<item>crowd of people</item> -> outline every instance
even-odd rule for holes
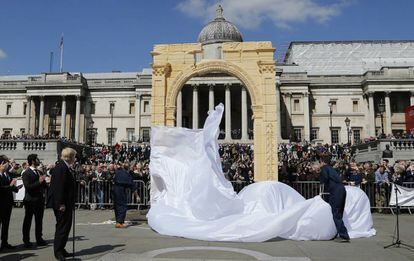
[[[366,184],[376,184],[376,200],[386,193],[381,191],[382,187],[387,187],[391,182],[399,184],[406,182],[414,182],[414,162],[404,161],[398,161],[392,165],[386,158],[380,162],[371,162],[359,163],[355,162],[352,147],[345,145],[317,145],[306,142],[294,143],[278,143],[278,164],[279,181],[292,185],[296,182],[305,181],[319,182],[319,175],[312,171],[312,163],[319,160],[320,156],[329,154],[332,160],[332,165],[340,175],[344,184],[359,186]],[[79,160],[75,167],[78,174],[77,178],[81,186],[86,187],[87,184],[96,184],[96,199],[97,207],[104,209],[110,193],[102,184],[110,184],[113,180],[115,171],[126,162],[129,166],[129,172],[135,181],[141,181],[149,186],[149,168],[151,148],[148,142],[130,146],[117,144],[113,147],[105,146],[95,147],[89,155]],[[254,182],[254,144],[233,144],[219,144],[219,150],[224,176],[236,186],[238,191],[243,187]],[[11,159],[9,173],[12,178],[19,177],[27,167],[27,163],[20,164]],[[39,171],[48,176],[54,164],[45,165],[40,164]],[[385,205],[383,200],[376,205]]]
[[[375,173],[386,171],[387,177],[382,179],[399,184],[403,182],[414,182],[414,162],[404,161],[398,161],[391,165],[389,159],[384,159],[379,162],[369,162],[359,163],[355,162],[352,148],[347,145],[314,145],[304,142],[302,143],[285,143],[279,144],[278,152],[279,158],[279,179],[286,183],[291,183],[297,181],[318,181],[320,178],[311,171],[311,163],[319,160],[320,155],[327,154],[331,155],[332,165],[341,175],[343,182],[352,185],[359,185],[365,183],[377,183],[381,181]]]

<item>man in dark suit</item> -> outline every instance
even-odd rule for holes
[[[335,238],[335,241],[340,242],[349,242],[350,240],[347,230],[342,219],[345,206],[346,195],[346,191],[341,179],[340,175],[336,172],[330,164],[330,156],[326,155],[322,156],[320,161],[321,165],[320,174],[320,183],[324,185],[324,191],[330,192],[326,199],[326,201],[330,204],[333,216],[334,221],[337,231],[337,235],[339,235],[339,238]]]
[[[37,170],[37,168],[40,164],[37,154],[30,154],[27,159],[29,167],[22,173],[22,178],[25,189],[25,196],[23,202],[25,209],[25,215],[23,225],[23,241],[26,248],[32,247],[33,245],[30,241],[30,231],[32,220],[33,214],[35,217],[35,229],[36,241],[38,246],[44,246],[48,244],[43,240],[42,235],[42,226],[44,210],[45,199],[44,198],[44,191],[47,186],[44,175]]]
[[[75,193],[74,189],[75,179],[72,169],[72,167],[75,162],[76,151],[70,148],[64,148],[61,153],[61,159],[51,171],[51,181],[48,199],[48,206],[53,208],[56,220],[56,228],[54,240],[54,254],[57,260],[63,260],[70,255],[65,249],[72,223],[72,216],[75,199]]]
[[[134,195],[138,198],[136,191],[136,186],[130,173],[128,172],[130,167],[129,163],[124,163],[123,168],[119,168],[115,171],[114,178],[113,194],[114,196],[114,207],[116,222],[116,228],[125,228],[126,226],[124,223],[126,215],[128,209],[127,202],[127,189],[130,189],[134,191]]]
[[[9,160],[5,155],[0,155],[0,214],[1,236],[1,244],[0,251],[4,249],[12,249],[16,248],[8,243],[8,236],[9,224],[13,206],[14,203],[13,192],[18,192],[18,188],[16,186],[16,179],[11,179],[8,173],[9,165]]]

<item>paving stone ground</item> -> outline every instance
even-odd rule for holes
[[[382,260],[395,261],[414,260],[414,249],[404,248],[394,248],[386,249],[382,247],[392,242],[392,237],[395,225],[395,216],[389,215],[374,214],[374,225],[377,230],[377,235],[371,238],[355,239],[349,244],[330,241],[296,241],[277,239],[262,243],[232,243],[208,242],[160,235],[149,228],[143,217],[133,210],[129,212],[128,218],[135,223],[126,229],[115,229],[113,224],[109,222],[113,217],[113,212],[109,210],[78,210],[76,217],[76,260],[159,260],[163,261],[180,260],[256,260],[311,261],[349,260],[378,261]],[[49,242],[49,246],[29,249],[23,249],[21,232],[24,213],[24,209],[16,208],[13,211],[10,229],[9,243],[18,247],[14,250],[0,253],[0,260],[53,260],[53,237],[55,221],[52,210],[46,210],[44,218],[44,238]],[[403,214],[400,219],[401,229],[401,239],[406,243],[414,245],[414,215]],[[70,241],[67,246],[68,252],[72,251],[72,244]],[[32,240],[34,240],[34,227],[32,227]]]

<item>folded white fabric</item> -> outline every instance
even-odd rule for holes
[[[160,127],[153,127],[151,135],[151,159],[150,163],[151,183],[151,208],[147,216],[149,225],[160,234],[212,241],[262,242],[277,237],[299,240],[329,240],[337,233],[332,217],[330,206],[318,196],[307,201],[297,192],[287,185],[277,182],[259,182],[245,187],[239,194],[235,193],[230,182],[226,180],[223,174],[218,149],[217,136],[224,107],[221,103],[213,111],[209,111],[209,115],[202,130],[193,130],[182,128]],[[368,198],[361,189],[353,187],[347,187],[347,197],[344,216],[344,221],[351,238],[375,236]]]

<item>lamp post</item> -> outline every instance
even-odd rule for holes
[[[384,130],[383,115],[385,111],[385,104],[382,98],[381,97],[380,103],[378,105],[378,110],[380,114],[381,118],[381,136],[384,136]]]
[[[331,144],[333,143],[332,130],[332,117],[333,109],[333,105],[332,101],[329,101],[328,104],[330,112],[330,130]]]
[[[52,119],[52,123],[53,123],[51,127],[51,133],[54,137],[56,134],[56,130],[57,116],[59,113],[59,108],[56,102],[51,109],[50,114],[50,115]]]
[[[345,122],[347,129],[347,136],[348,140],[348,144],[349,146],[351,142],[350,139],[350,135],[351,133],[350,128],[350,124],[351,120],[347,117],[346,116]]]
[[[91,146],[95,145],[94,143],[95,137],[94,139],[95,135],[95,131],[93,127],[94,125],[94,121],[92,120],[90,120],[88,126],[88,131],[89,141],[89,145]]]
[[[111,136],[110,143],[111,148],[113,144],[113,137],[114,139],[113,135],[114,137],[113,133],[114,135],[113,128],[113,117],[114,103],[110,103],[110,109],[111,121],[110,125],[111,123],[110,127],[111,125],[110,132],[110,138]]]

